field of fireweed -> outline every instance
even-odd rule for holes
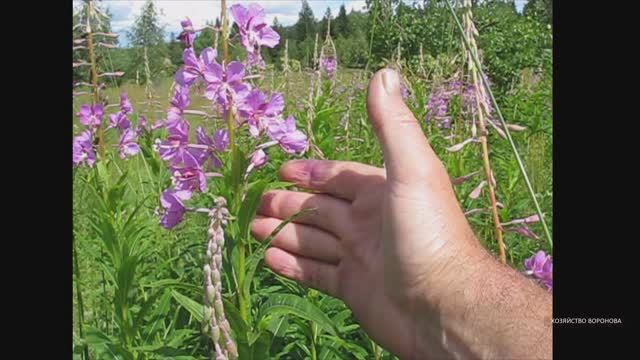
[[[394,9],[390,1],[372,1],[367,10],[365,66],[342,66],[340,49],[330,30],[315,36],[313,51],[306,64],[289,57],[289,42],[265,21],[265,10],[259,5],[223,4],[218,25],[194,24],[187,17],[181,24],[182,63],[170,77],[153,77],[146,45],[141,70],[146,82],[121,81],[125,73],[106,60],[117,36],[102,27],[107,15],[99,2],[84,1],[74,24],[74,70],[84,77],[74,79],[73,126],[74,235],[73,242],[73,358],[87,359],[395,359],[366,336],[342,301],[274,274],[263,263],[264,252],[280,228],[300,214],[285,221],[263,242],[255,240],[250,226],[265,191],[292,188],[278,178],[278,169],[287,160],[303,158],[350,160],[383,167],[382,152],[366,115],[367,84],[374,70],[391,66],[403,75],[403,96],[448,170],[459,201],[480,240],[496,257],[523,272],[551,291],[552,212],[550,28],[531,19],[500,25],[502,33],[488,26],[485,39],[479,25],[501,20],[491,4],[471,8],[471,1],[442,1],[416,9],[448,26],[435,26],[430,43],[448,44],[424,49],[420,37],[420,18]],[[536,68],[517,58],[523,53],[508,36],[530,35],[544,51]],[[271,48],[283,52],[276,65],[262,55]],[[206,32],[212,37],[209,46],[196,50],[194,43]],[[398,30],[386,31],[385,22],[398,25]],[[502,84],[493,84],[493,69]]]

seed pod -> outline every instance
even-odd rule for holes
[[[508,128],[512,131],[523,131],[527,129],[526,127],[515,124],[507,124],[507,128]]]
[[[477,199],[479,197],[484,186],[488,185],[487,184],[486,180],[482,180],[479,185],[469,194],[469,198],[473,199]]]
[[[460,143],[454,145],[446,149],[447,151],[452,152],[456,152],[462,150],[462,148],[466,145],[471,142],[478,142],[478,140],[474,138],[469,138]]]

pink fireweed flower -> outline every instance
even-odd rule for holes
[[[247,122],[250,134],[254,137],[258,137],[262,133],[265,128],[267,118],[280,117],[284,109],[284,99],[281,93],[272,93],[270,101],[267,102],[264,93],[258,89],[254,89],[245,97],[239,107],[239,113]]]
[[[146,133],[151,132],[151,129],[145,116],[140,115],[136,126],[136,136],[140,136],[146,132]]]
[[[281,148],[286,152],[290,154],[302,154],[307,150],[308,144],[307,136],[299,130],[294,130],[296,131],[285,134],[279,141]]]
[[[174,227],[183,220],[184,213],[187,212],[183,202],[190,199],[192,194],[190,191],[182,190],[177,191],[171,190],[165,190],[160,199],[161,205],[164,210],[160,223],[166,229],[170,229]]]
[[[136,155],[140,151],[140,147],[136,142],[136,133],[131,129],[126,129],[123,133],[120,139],[119,144],[119,154],[122,159],[126,158],[128,156]]]
[[[449,108],[450,96],[442,86],[433,93],[429,99],[427,106],[427,113],[425,117],[425,122],[435,121],[439,124],[441,128],[450,128],[451,118],[449,114]]]
[[[84,161],[91,168],[95,162],[96,158],[95,151],[93,147],[93,142],[92,133],[90,130],[86,130],[80,134],[73,139],[73,164],[76,166],[81,165]]]
[[[122,92],[120,95],[120,111],[126,114],[133,112],[133,108],[131,103],[126,92]]]
[[[252,153],[250,157],[250,163],[245,173],[245,177],[249,175],[249,174],[252,170],[261,168],[262,167],[266,164],[268,160],[268,156],[267,155],[264,151],[263,149],[258,149]]]
[[[123,131],[128,129],[131,127],[131,123],[126,113],[122,112],[117,112],[119,113],[109,115],[109,128],[118,128],[118,129]]]
[[[181,41],[184,46],[189,48],[193,46],[193,42],[195,37],[195,31],[192,24],[191,20],[187,17],[185,20],[181,21],[181,25],[184,30],[178,35],[177,39]]]
[[[536,278],[541,281],[544,286],[551,291],[553,283],[552,258],[550,255],[546,255],[544,251],[540,250],[533,256],[529,258],[524,261],[525,273]]]
[[[196,131],[197,139],[199,144],[205,145],[209,146],[212,150],[219,152],[225,151],[229,144],[229,138],[227,130],[223,129],[217,130],[212,137],[206,134],[205,130],[200,126]]]
[[[208,135],[202,127],[199,127],[196,131],[198,145],[204,145],[208,147],[206,150],[202,149],[193,149],[198,151],[198,155],[199,163],[204,166],[208,160],[211,160],[211,167],[218,168],[222,166],[222,163],[216,154],[221,152],[225,151],[229,143],[228,131],[224,130],[217,130],[212,137]]]
[[[189,123],[182,119],[167,122],[166,128],[168,132],[168,138],[160,143],[157,148],[161,158],[166,161],[171,161],[178,162],[182,160],[182,155],[188,143]]]
[[[337,69],[337,61],[335,57],[333,56],[326,56],[328,57],[323,57],[320,61],[320,65],[322,70],[330,77],[334,76]]]
[[[172,166],[173,175],[172,177],[172,181],[176,190],[198,191],[205,192],[207,188],[207,184],[206,177],[200,163],[193,154],[186,152],[183,158],[183,164],[180,166]]]
[[[244,64],[234,61],[228,64],[225,69],[221,64],[213,63],[205,69],[204,74],[205,81],[208,83],[205,93],[205,97],[221,105],[226,109],[229,105],[227,97],[229,94],[234,102],[238,101],[243,98],[248,94],[249,89],[248,85],[242,83],[245,72]]]
[[[81,106],[79,111],[77,115],[80,119],[80,123],[86,126],[97,127],[101,124],[102,118],[104,114],[104,108],[102,104],[96,104],[92,106],[87,104]]]
[[[280,35],[266,24],[264,8],[257,4],[249,4],[247,8],[239,4],[230,7],[230,10],[238,29],[242,44],[248,52],[248,63],[252,66],[264,67],[264,62],[260,54],[260,47],[265,46],[271,48],[275,47],[280,42]]]
[[[306,135],[299,130],[296,129],[295,118],[291,115],[284,121],[277,118],[268,119],[267,132],[268,136],[274,141],[276,141],[285,152],[292,154],[302,154],[308,148],[308,143]]]
[[[189,47],[183,51],[183,59],[184,65],[177,71],[175,79],[177,83],[183,86],[191,86],[198,78],[203,76],[207,68],[212,65],[217,64],[216,60],[217,56],[217,51],[211,47],[204,49],[201,53],[199,58],[197,57],[193,48]]]
[[[251,162],[252,167],[257,169],[260,168],[267,163],[268,159],[268,157],[265,152],[261,149],[259,149],[252,154],[250,162]]]
[[[180,84],[176,85],[174,96],[170,102],[170,106],[167,115],[167,120],[171,122],[183,119],[183,115],[184,111],[190,104],[190,100],[189,87],[185,86],[178,85]]]

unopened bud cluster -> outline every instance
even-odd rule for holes
[[[222,300],[222,284],[221,280],[222,260],[222,250],[224,246],[224,234],[223,225],[227,225],[227,219],[229,215],[224,198],[218,198],[215,206],[209,213],[208,241],[205,264],[203,269],[204,273],[204,286],[205,290],[204,313],[204,319],[205,329],[209,334],[214,344],[214,348],[216,355],[216,360],[237,359],[238,357],[237,347],[231,336],[231,329],[224,312],[224,308]]]

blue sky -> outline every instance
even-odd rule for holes
[[[197,28],[207,21],[212,21],[220,12],[220,2],[209,0],[155,0],[156,5],[162,12],[160,17],[168,36],[172,33],[180,33],[180,20],[189,17]],[[144,0],[105,0],[102,5],[108,7],[113,16],[112,21],[112,29],[120,35],[119,40],[121,46],[127,46],[126,32],[140,13]],[[230,2],[246,4],[253,2],[259,2],[266,10],[268,23],[272,22],[275,16],[281,24],[290,25],[296,22],[301,2],[300,0],[291,0],[247,1],[242,0]],[[333,16],[337,15],[340,6],[344,4],[348,12],[352,10],[362,10],[365,5],[365,0],[310,0],[309,3],[317,19],[322,17],[327,7],[331,8]],[[528,0],[515,0],[517,8],[520,12]],[[78,1],[74,0],[74,7],[78,5]]]

